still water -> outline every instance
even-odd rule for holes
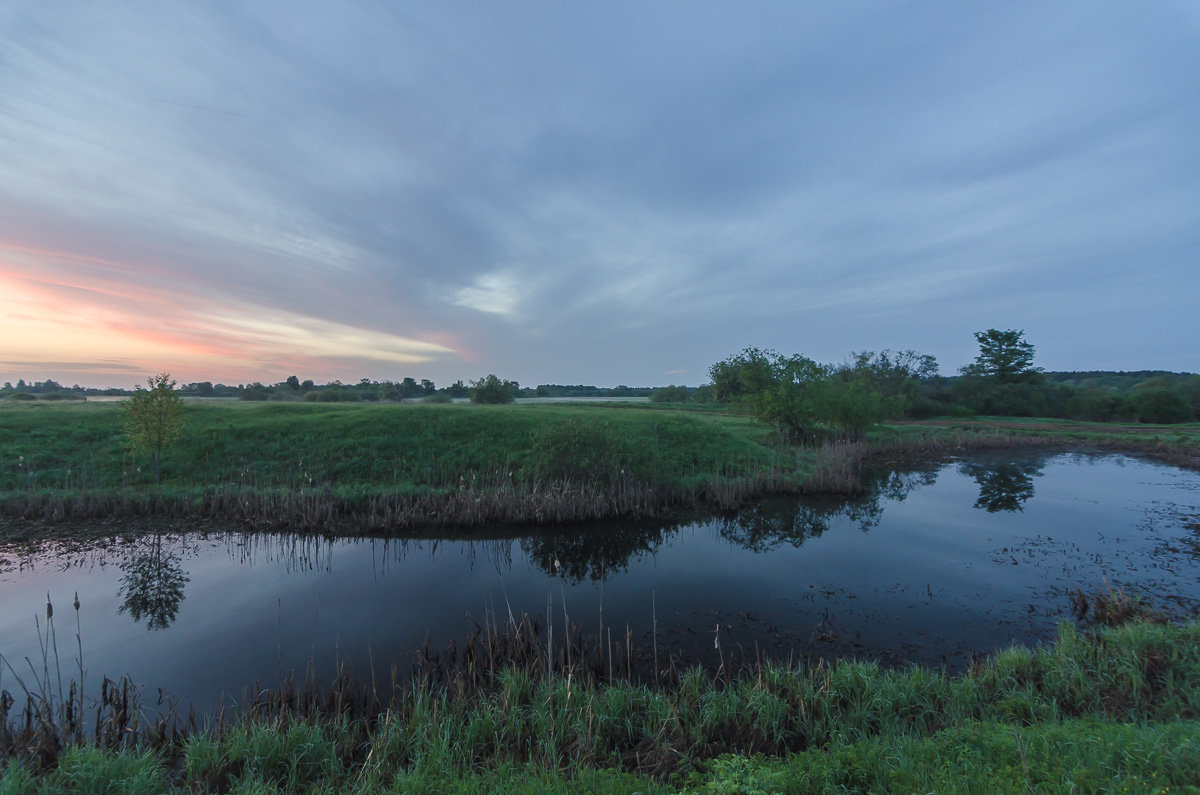
[[[88,685],[127,673],[147,690],[205,710],[238,701],[250,682],[275,683],[281,671],[313,669],[327,678],[340,658],[361,672],[397,665],[404,672],[423,643],[439,648],[481,624],[525,613],[574,622],[595,633],[602,626],[687,662],[712,665],[739,652],[776,658],[871,657],[889,663],[922,662],[960,670],[978,653],[1048,638],[1070,613],[1069,592],[1121,587],[1175,616],[1195,614],[1200,604],[1200,474],[1127,457],[1006,452],[930,462],[906,471],[879,473],[873,493],[858,499],[771,499],[728,515],[674,522],[609,522],[544,533],[525,528],[499,529],[467,539],[323,539],[281,535],[171,534],[74,546],[0,547],[0,689],[16,690],[15,675],[43,669],[35,618],[44,631],[47,596],[54,605],[54,628],[64,679],[77,675],[80,645]]]

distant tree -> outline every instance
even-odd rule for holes
[[[427,397],[434,394],[437,390],[434,382],[428,379],[421,379],[420,384],[421,389],[425,397]]]
[[[424,391],[412,377],[404,377],[398,386],[398,392],[401,399],[409,399],[424,396]]]
[[[668,385],[670,386],[653,389],[650,395],[651,402],[685,402],[689,401],[691,396],[687,386]]]
[[[1170,424],[1190,421],[1194,417],[1193,408],[1178,390],[1152,387],[1147,389],[1138,389],[1134,395],[1133,400],[1138,420],[1143,423]]]
[[[244,386],[239,392],[239,398],[248,401],[265,401],[271,396],[273,389],[259,382],[254,382]]]
[[[520,388],[518,383],[514,381],[503,380],[492,373],[479,380],[471,382],[470,394],[472,402],[483,404],[500,404],[513,402]]]
[[[453,398],[462,398],[470,396],[470,390],[461,379],[448,386],[445,391]]]
[[[782,356],[773,350],[748,347],[737,354],[710,366],[709,373],[715,392],[715,399],[719,402],[735,402],[739,399],[763,393],[778,383],[780,375],[778,371]]]
[[[1006,382],[1026,380],[1040,372],[1040,368],[1033,367],[1034,346],[1025,340],[1023,331],[990,329],[973,334],[980,345],[980,352],[973,363],[962,368],[961,372],[966,375],[993,377]]]
[[[299,392],[301,388],[301,383],[296,375],[290,375],[284,382],[287,388],[294,392]]]
[[[176,381],[172,380],[169,373],[164,372],[147,378],[148,389],[137,386],[132,396],[122,403],[125,414],[124,427],[128,445],[136,452],[147,456],[151,459],[156,483],[161,482],[162,459],[164,452],[182,435],[184,424],[183,400],[175,390]]]
[[[308,392],[314,389],[316,386],[313,380],[309,379],[305,379],[300,385],[300,390],[303,392]]]

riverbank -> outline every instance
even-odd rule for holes
[[[755,662],[735,676],[707,675],[697,669],[664,672],[656,683],[636,683],[595,668],[586,642],[549,641],[522,625],[491,630],[452,661],[426,658],[416,677],[397,685],[395,672],[357,680],[345,673],[329,688],[294,687],[262,692],[235,715],[223,715],[209,724],[140,721],[125,690],[115,685],[96,719],[97,733],[91,740],[72,735],[56,717],[54,700],[35,702],[29,722],[5,711],[0,750],[8,759],[0,781],[3,792],[105,791],[110,792],[446,792],[1047,791],[1166,791],[1194,785],[1200,757],[1200,621],[1171,626],[1143,613],[1129,621],[1127,610],[1104,611],[1100,597],[1095,612],[1116,626],[1062,624],[1056,641],[1037,648],[1011,648],[979,662],[959,677],[917,667],[893,671],[854,661],[803,667]]]
[[[41,536],[50,524],[148,520],[178,524],[213,520],[252,529],[342,534],[403,533],[445,528],[475,528],[493,524],[552,524],[620,517],[656,517],[692,509],[725,510],[767,493],[856,493],[866,464],[898,457],[1007,446],[1054,445],[1136,453],[1190,468],[1200,465],[1200,425],[1161,427],[999,420],[909,422],[877,429],[865,443],[800,449],[782,444],[768,427],[718,407],[567,405],[505,406],[269,404],[188,404],[184,437],[165,455],[163,481],[154,484],[150,467],[125,448],[120,405],[17,405],[0,408],[0,513],[8,540]]]

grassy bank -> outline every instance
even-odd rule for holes
[[[162,485],[155,484],[147,466],[124,448],[119,405],[17,406],[0,409],[0,509],[8,517],[41,520],[150,516],[221,518],[258,526],[341,532],[495,523],[571,521],[621,515],[649,516],[674,507],[703,504],[724,507],[763,489],[784,488],[803,462],[794,452],[772,444],[768,430],[739,416],[578,406],[242,405],[188,405],[185,437],[167,454]]]
[[[399,532],[450,526],[565,522],[621,516],[655,516],[683,508],[730,508],[762,492],[854,492],[862,488],[861,474],[867,462],[982,448],[1039,445],[1126,451],[1186,466],[1200,466],[1200,426],[1118,426],[1093,423],[997,420],[908,423],[876,429],[865,444],[830,444],[816,450],[783,446],[767,426],[712,407],[683,410],[668,406],[561,405],[483,406],[196,403],[188,406],[185,436],[166,454],[163,483],[155,484],[149,465],[124,448],[119,404],[15,405],[0,408],[0,516],[24,522],[153,518],[233,521],[249,527],[330,533]],[[41,528],[10,524],[7,533],[41,533]]]
[[[888,670],[857,661],[803,668],[759,663],[733,678],[712,678],[695,669],[665,676],[657,687],[603,679],[576,662],[544,667],[542,658],[469,676],[470,663],[463,661],[439,684],[421,676],[391,691],[377,683],[342,680],[318,699],[261,697],[236,716],[180,736],[146,727],[101,733],[101,740],[63,744],[44,723],[7,719],[2,748],[9,759],[0,782],[0,792],[378,792],[602,791],[619,792],[1122,791],[1159,793],[1195,785],[1200,759],[1200,622],[1179,626],[1138,620],[1085,631],[1064,623],[1056,642],[1034,649],[1014,648],[992,656],[957,678],[923,668]]]

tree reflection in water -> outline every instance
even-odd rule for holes
[[[763,500],[715,521],[715,527],[723,538],[749,551],[764,552],[782,544],[798,545],[825,532],[835,520],[845,519],[865,532],[879,524],[885,502],[903,500],[913,489],[935,483],[939,464],[930,462],[901,471],[881,470],[869,475],[868,494],[850,497],[822,495]],[[654,553],[681,528],[696,525],[691,521],[660,523],[628,521],[607,523],[574,533],[557,532],[522,538],[521,546],[529,560],[548,574],[576,583],[586,580],[598,581],[615,572],[624,571],[635,558]]]
[[[937,466],[929,465],[904,471],[881,470],[867,474],[867,492],[863,495],[850,496],[818,495],[799,498],[762,501],[720,521],[719,530],[724,538],[749,551],[764,552],[783,544],[798,547],[809,539],[823,535],[834,521],[844,519],[865,532],[879,525],[885,501],[902,501],[912,491],[921,486],[932,485],[937,479]]]
[[[145,616],[148,631],[166,629],[175,619],[184,596],[184,585],[190,580],[182,568],[179,556],[170,551],[164,549],[161,536],[156,534],[143,549],[135,552],[118,567],[124,572],[118,595],[123,600],[118,612],[122,614],[128,612],[137,623]]]
[[[654,524],[643,522],[606,523],[602,526],[574,533],[550,533],[522,538],[521,547],[530,561],[551,576],[560,576],[569,582],[577,583],[587,579],[599,582],[611,573],[625,570],[634,557],[656,552],[660,545],[686,523]]]
[[[974,507],[991,512],[1021,512],[1024,503],[1034,495],[1033,479],[1041,475],[1046,459],[1035,459],[1022,461],[1006,461],[994,463],[965,462],[960,465],[960,472],[974,478],[981,491]]]

